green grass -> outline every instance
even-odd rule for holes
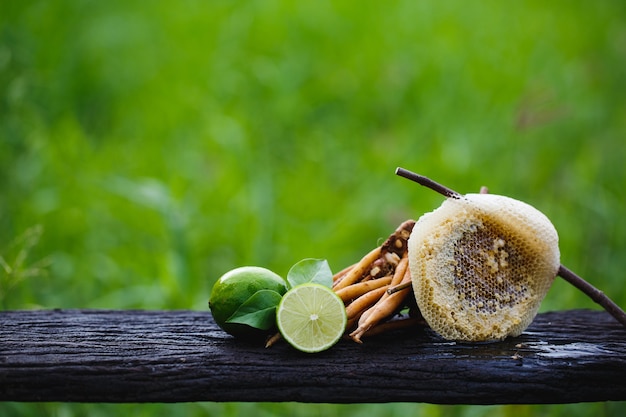
[[[480,186],[532,203],[552,219],[560,233],[562,261],[625,307],[626,233],[623,187],[626,182],[626,96],[623,85],[626,74],[626,7],[624,1],[482,2],[359,2],[197,1],[165,2],[68,0],[64,1],[5,1],[0,10],[0,308],[188,308],[205,310],[212,284],[223,272],[240,265],[260,265],[285,275],[290,265],[305,257],[326,258],[334,270],[354,262],[406,218],[416,218],[440,205],[441,197],[393,175],[396,165],[423,173],[461,192],[476,192]],[[231,404],[144,405],[0,404],[1,414],[94,415],[127,412],[137,415],[237,415],[248,411],[264,415],[457,415],[613,415],[626,409],[620,403],[561,406],[511,407],[444,407],[416,404],[371,405]],[[594,307],[591,301],[557,280],[541,310]]]

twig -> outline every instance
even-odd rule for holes
[[[412,286],[412,282],[409,282],[411,281],[396,285],[387,289],[387,294],[391,295],[392,294],[410,287]]]
[[[625,327],[626,327],[626,314],[622,309],[600,290],[589,283],[569,269],[562,265],[559,266],[558,275],[591,298],[595,302],[600,305]]]
[[[396,175],[398,175],[413,181],[421,185],[431,189],[447,197],[454,198],[460,198],[461,194],[442,185],[426,177],[407,170],[400,167],[396,168]]]
[[[595,302],[601,306],[617,320],[621,324],[626,328],[626,313],[604,293],[564,266],[560,264],[557,275],[564,279],[585,294]],[[426,177],[417,174],[399,167],[396,170],[396,174],[425,186],[441,194],[446,197],[456,198],[460,198],[462,195]],[[481,188],[481,193],[487,193],[489,190]],[[389,290],[393,290],[392,286]]]

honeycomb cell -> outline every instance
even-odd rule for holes
[[[469,194],[460,199],[448,199],[435,211],[425,214],[416,222],[408,242],[409,262],[416,301],[422,314],[430,326],[446,339],[465,341],[480,341],[499,340],[520,334],[532,321],[559,268],[560,262],[557,231],[545,215],[526,203],[507,197],[490,194]]]

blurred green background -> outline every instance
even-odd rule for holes
[[[419,172],[462,192],[477,192],[480,186],[529,202],[550,216],[560,234],[562,261],[625,307],[626,231],[624,187],[626,180],[626,2],[621,0],[484,2],[228,1],[89,1],[6,1],[0,4],[0,308],[206,309],[212,283],[226,270],[248,264],[264,266],[284,275],[292,264],[305,257],[327,258],[334,271],[353,263],[407,218],[416,218],[438,206],[443,198],[393,174],[397,165]],[[209,403],[166,405],[12,404],[0,404],[0,414],[65,416],[125,414],[142,415],[184,415],[399,416],[544,415],[548,416],[623,415],[624,403],[539,406],[452,407],[423,404],[339,405]],[[543,311],[596,306],[558,279],[541,307]]]

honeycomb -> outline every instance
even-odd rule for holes
[[[435,211],[425,214],[416,222],[408,242],[409,262],[414,293],[420,311],[431,328],[448,340],[473,342],[494,341],[521,334],[533,320],[541,303],[557,274],[560,263],[557,232],[546,216],[528,204],[508,197],[491,194],[469,194],[459,198],[449,198]]]

